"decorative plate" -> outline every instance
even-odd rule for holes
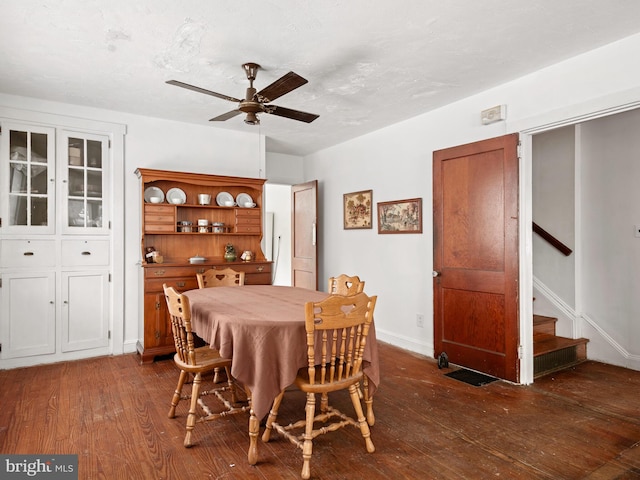
[[[160,188],[151,186],[153,187],[148,187],[144,192],[144,198],[145,202],[150,203],[151,203],[150,197],[160,197],[161,199],[160,203],[162,203],[163,202],[165,198],[164,193]]]
[[[172,204],[184,204],[186,201],[186,194],[182,189],[178,188],[171,188],[167,193],[167,201]]]
[[[234,198],[233,197],[230,193],[226,192],[220,192],[216,197],[216,203],[220,206],[225,206],[226,201],[227,202],[234,202]]]
[[[254,202],[251,196],[245,193],[241,193],[237,195],[236,201],[238,205],[244,207],[245,202],[246,203],[251,203],[253,204]]]

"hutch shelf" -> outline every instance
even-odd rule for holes
[[[236,270],[245,271],[245,284],[270,284],[272,280],[271,262],[266,260],[261,248],[262,230],[262,203],[264,179],[223,176],[139,168],[135,171],[141,181],[141,248],[143,277],[142,284],[143,294],[144,328],[143,335],[137,346],[141,363],[151,363],[155,357],[172,353],[174,346],[163,290],[164,282],[181,292],[197,288],[196,274],[209,269],[220,269],[230,267]],[[218,196],[235,201],[240,194],[242,200],[248,195],[256,206],[247,208],[241,205],[219,206],[216,200]],[[236,261],[225,261],[225,246],[229,244],[233,245],[237,255]],[[207,205],[200,205],[199,195],[208,195],[211,202]],[[246,251],[252,252],[251,261],[241,261],[241,254]],[[190,264],[191,257],[204,257],[202,263]],[[159,196],[162,200],[151,203],[151,196]],[[157,256],[146,256],[152,248]],[[206,228],[199,227],[198,223],[207,223]]]

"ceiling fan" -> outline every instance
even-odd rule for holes
[[[307,83],[306,79],[291,71],[257,93],[253,85],[260,65],[253,63],[242,64],[250,84],[243,100],[218,93],[175,80],[170,80],[166,83],[209,95],[226,100],[238,103],[238,108],[210,119],[210,121],[225,121],[242,113],[246,113],[245,123],[255,125],[260,123],[257,113],[267,113],[308,123],[313,121],[320,116],[309,113],[273,105],[269,103],[282,96]]]

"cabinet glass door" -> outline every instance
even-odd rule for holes
[[[63,142],[64,147],[65,181],[67,185],[66,199],[64,205],[63,221],[65,231],[85,231],[89,229],[94,232],[104,228],[106,216],[106,201],[107,181],[108,139],[104,137],[85,134],[66,133]]]
[[[1,189],[8,193],[3,198],[3,216],[10,231],[35,231],[46,233],[53,231],[55,181],[54,140],[53,129],[14,125],[5,125],[8,129],[8,134],[3,136],[3,142],[0,152],[0,163],[5,166],[3,175],[6,188]]]

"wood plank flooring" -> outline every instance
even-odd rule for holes
[[[376,452],[368,455],[358,429],[348,428],[317,438],[310,467],[313,479],[554,479],[640,479],[640,372],[588,361],[568,370],[537,379],[533,386],[520,386],[500,381],[477,388],[444,376],[450,369],[439,370],[434,360],[379,342],[382,382],[375,399],[376,425],[371,429]],[[140,366],[134,354],[0,371],[0,452],[6,454],[78,454],[80,479],[300,479],[301,452],[288,442],[277,437],[267,444],[259,442],[260,462],[254,467],[247,465],[247,416],[242,414],[195,426],[195,446],[188,450],[182,446],[187,402],[181,402],[176,419],[167,419],[168,406],[178,375],[171,359]],[[287,393],[281,409],[281,420],[303,412],[304,396],[295,390]],[[351,411],[347,395],[332,401],[338,408]]]

